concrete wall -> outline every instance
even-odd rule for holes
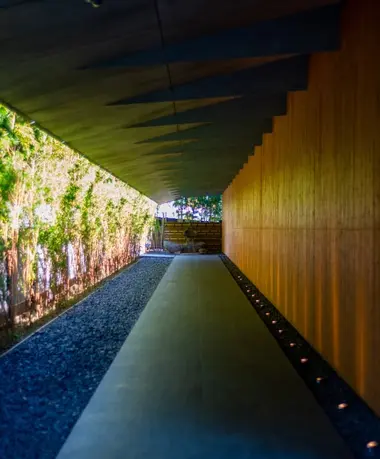
[[[288,115],[275,118],[273,134],[265,134],[263,141],[223,195],[223,237],[224,251],[379,414],[380,411],[380,196],[380,2],[372,0],[347,0],[342,19],[342,46],[340,52],[315,54],[311,59],[308,91],[288,94]]]

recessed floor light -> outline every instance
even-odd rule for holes
[[[303,364],[308,362],[308,359],[306,358],[301,358],[300,360],[301,364],[302,362]]]
[[[367,447],[368,449],[372,449],[378,447],[379,445],[380,444],[376,441],[371,441],[367,443]]]
[[[296,343],[292,342],[290,343],[290,347],[295,347],[296,345]]]
[[[342,403],[338,405],[338,409],[341,410],[342,410],[348,407],[348,404],[346,403]]]

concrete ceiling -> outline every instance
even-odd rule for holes
[[[81,0],[0,0],[0,98],[105,169],[158,202],[164,202],[181,195],[218,194],[224,190],[262,139],[262,134],[272,130],[271,117],[286,114],[286,96],[289,91],[306,90],[308,80],[308,56],[313,52],[336,50],[339,46],[340,1],[334,0],[105,0],[98,9]]]

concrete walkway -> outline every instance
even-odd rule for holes
[[[352,456],[310,393],[217,256],[178,256],[174,260],[59,454],[58,459],[246,459],[252,458],[279,459],[344,459]]]

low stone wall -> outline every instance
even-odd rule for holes
[[[221,245],[222,237],[222,222],[191,222],[169,221],[165,221],[164,240],[181,244],[185,244],[187,240],[184,233],[189,227],[196,235],[194,239],[195,242],[204,242],[209,253],[220,253],[222,249]]]

